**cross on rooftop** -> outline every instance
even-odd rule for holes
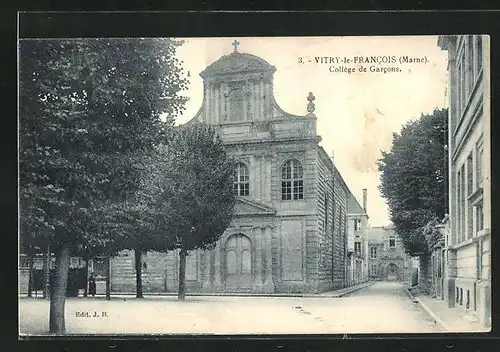
[[[234,52],[237,52],[237,47],[240,43],[236,40],[233,40],[235,41],[231,44],[234,46]]]

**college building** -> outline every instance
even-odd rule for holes
[[[448,96],[449,114],[448,118],[449,130],[448,147],[449,155],[449,216],[445,222],[444,262],[444,289],[443,299],[447,301],[449,307],[459,307],[469,314],[475,317],[485,326],[491,326],[491,163],[490,159],[491,139],[489,36],[477,35],[460,35],[456,36],[439,36],[438,46],[448,52]]]

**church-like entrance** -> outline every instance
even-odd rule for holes
[[[390,281],[397,281],[398,277],[398,268],[396,264],[392,263],[390,263],[387,268],[387,280]]]
[[[228,238],[225,245],[226,289],[229,291],[235,291],[250,290],[252,285],[252,247],[249,238],[242,234],[236,234]]]

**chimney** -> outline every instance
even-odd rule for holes
[[[365,187],[363,190],[363,209],[366,214],[367,212],[367,190]]]

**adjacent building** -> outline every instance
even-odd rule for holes
[[[355,285],[364,282],[368,280],[368,266],[366,258],[367,254],[367,246],[366,231],[368,227],[368,221],[369,217],[367,211],[367,189],[363,189],[363,205],[361,206],[354,195],[350,193],[347,201],[348,207],[347,211],[348,225],[348,252],[347,281],[349,286]]]
[[[393,226],[382,226],[378,227],[371,227],[365,230],[365,236],[367,244],[368,254],[367,258],[368,272],[368,276],[370,280],[383,281],[400,281],[409,282],[411,278],[411,258],[405,253],[403,244],[399,237],[396,233]]]
[[[448,52],[448,77],[449,83],[448,96],[449,114],[448,118],[449,128],[449,215],[445,243],[444,299],[448,302],[449,307],[460,307],[475,317],[485,326],[491,326],[491,163],[490,159],[491,141],[490,84],[489,36],[473,35],[459,35],[457,36],[439,36],[438,46]]]

